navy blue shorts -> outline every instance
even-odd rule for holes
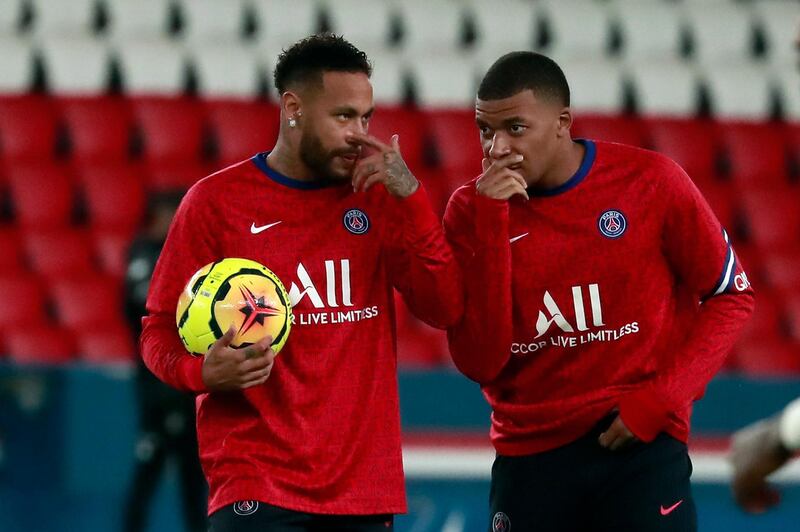
[[[493,465],[490,498],[489,530],[493,532],[521,531],[562,532],[616,532],[625,531],[648,532],[654,531],[693,532],[697,530],[696,510],[690,487],[692,466],[685,444],[662,432],[652,443],[637,443],[623,450],[611,451],[600,446],[597,439],[614,418],[608,418],[583,437],[565,446],[549,451],[532,455],[511,457],[498,455]]]

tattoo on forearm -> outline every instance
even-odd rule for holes
[[[386,186],[392,194],[402,197],[406,197],[415,192],[418,186],[418,182],[410,171],[402,158],[397,153],[387,153],[383,155],[386,166],[386,173],[389,179],[387,181]]]

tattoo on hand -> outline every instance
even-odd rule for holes
[[[415,192],[420,184],[410,171],[402,158],[395,152],[384,153],[384,162],[386,166],[386,173],[388,178],[385,184],[388,191],[395,196],[403,197],[407,197]]]

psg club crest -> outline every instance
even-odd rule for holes
[[[627,225],[627,221],[623,213],[617,210],[605,210],[600,216],[598,220],[598,229],[605,237],[613,239],[619,238],[626,231]]]
[[[242,516],[246,516],[255,513],[258,509],[259,504],[258,501],[250,500],[244,501],[239,501],[234,504],[233,509],[235,514]]]
[[[366,233],[369,228],[369,220],[366,214],[362,210],[355,208],[357,209],[351,209],[345,212],[343,219],[343,223],[346,229],[353,234],[360,235]]]
[[[510,532],[511,528],[510,519],[505,513],[501,512],[497,512],[493,517],[492,522],[492,532]]]

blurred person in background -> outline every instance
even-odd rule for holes
[[[479,384],[492,408],[491,438],[497,454],[492,470],[490,497],[490,530],[591,531],[693,531],[698,525],[690,484],[692,467],[687,448],[691,406],[721,366],[753,309],[753,293],[723,228],[689,177],[675,162],[657,153],[614,143],[571,138],[570,86],[557,63],[534,52],[514,52],[499,58],[484,76],[476,99],[476,119],[484,155],[482,174],[457,190],[449,201],[444,220],[446,235],[464,272],[466,297],[464,319],[449,331],[450,350],[457,369]]]
[[[211,532],[344,530],[360,532],[393,530],[394,514],[406,511],[400,429],[393,289],[400,291],[413,313],[431,325],[442,329],[456,322],[462,311],[457,267],[425,191],[402,159],[397,135],[387,144],[367,134],[374,107],[370,63],[366,54],[339,36],[318,34],[299,41],[280,54],[273,74],[281,105],[279,136],[274,147],[198,181],[181,202],[153,276],[141,340],[144,362],[159,378],[177,388],[198,393],[198,432],[200,457],[209,483],[209,519]],[[277,358],[268,336],[249,347],[230,347],[235,330],[227,331],[201,358],[187,353],[175,325],[176,302],[188,279],[202,266],[225,257],[244,257],[265,265],[287,285],[294,321],[290,337]]]
[[[124,519],[124,532],[142,532],[147,529],[147,518],[152,499],[169,461],[177,462],[182,494],[184,523],[189,532],[205,531],[207,488],[198,458],[195,422],[195,398],[193,394],[176,390],[159,381],[145,366],[140,356],[137,360],[135,379],[135,389],[139,418],[139,433],[135,449],[135,470],[127,498]],[[181,192],[153,194],[148,200],[145,229],[133,240],[129,251],[128,266],[125,282],[125,314],[135,338],[139,338],[142,329],[141,320],[146,314],[145,304],[151,277],[165,240],[169,227],[182,197]]]
[[[731,440],[730,460],[733,467],[733,475],[731,487],[735,501],[743,510],[753,513],[761,513],[780,502],[780,493],[767,482],[767,477],[787,464],[800,449],[800,397],[791,402],[778,414],[751,424],[735,432]],[[799,27],[794,47],[800,52],[800,29]]]

